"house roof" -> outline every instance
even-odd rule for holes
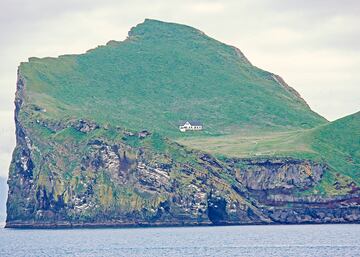
[[[201,121],[197,120],[184,120],[179,122],[179,126],[183,126],[186,122],[188,122],[193,126],[201,126],[203,125]]]

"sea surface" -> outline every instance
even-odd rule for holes
[[[218,256],[222,257],[231,256],[294,256],[298,257],[305,256],[337,256],[341,257],[352,256],[360,256],[360,225],[274,225],[270,226],[238,226],[216,227],[148,228],[116,229],[86,229],[36,230],[0,229],[0,256],[125,256],[129,257],[136,256],[172,256],[176,257],[191,256]]]

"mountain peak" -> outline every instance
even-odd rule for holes
[[[151,36],[155,37],[160,35],[165,36],[169,36],[180,35],[184,36],[189,34],[192,35],[200,35],[204,36],[205,34],[201,31],[190,26],[185,25],[171,22],[166,22],[158,20],[152,19],[147,18],[141,23],[132,28],[129,32],[129,37],[134,36],[147,36],[145,37]]]

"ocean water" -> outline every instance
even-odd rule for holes
[[[172,256],[176,257],[191,256],[218,256],[222,257],[231,256],[294,256],[298,257],[305,256],[337,256],[341,257],[352,256],[360,256],[360,225],[278,225],[274,226],[243,226],[209,227],[154,228],[110,229],[21,230],[9,229],[0,229],[0,256],[125,256],[129,257],[136,256]]]

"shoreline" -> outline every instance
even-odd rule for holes
[[[239,226],[283,226],[306,225],[337,225],[341,224],[348,225],[359,225],[360,222],[325,222],[321,223],[317,222],[295,223],[234,223],[214,224],[209,222],[207,223],[175,223],[171,224],[167,223],[121,223],[113,224],[107,223],[65,223],[61,224],[47,223],[30,223],[26,224],[22,223],[6,223],[0,224],[2,228],[6,229],[23,230],[38,230],[47,229],[51,230],[74,229],[105,229],[109,228],[113,229],[142,228],[161,228],[198,227],[216,227]]]

